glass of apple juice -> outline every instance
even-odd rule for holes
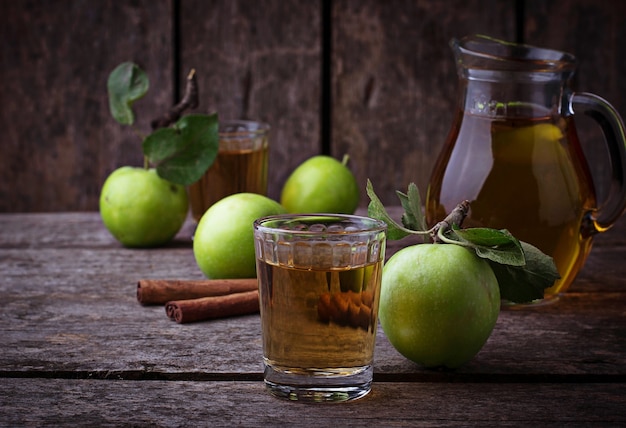
[[[246,192],[267,195],[268,171],[268,151],[270,126],[266,123],[254,121],[240,120],[227,120],[219,122],[219,146],[217,155],[214,162],[198,181],[189,186],[188,191],[192,215],[196,222],[200,220],[205,211],[216,202],[223,198],[232,194]]]
[[[329,214],[287,214],[261,218],[254,222],[255,249],[259,284],[265,385],[273,395],[284,399],[309,402],[333,402],[354,400],[367,394],[371,388],[381,279],[386,243],[386,226],[384,222],[366,217]]]

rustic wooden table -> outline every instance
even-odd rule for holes
[[[168,319],[162,306],[144,307],[136,301],[136,282],[142,278],[202,278],[191,251],[192,222],[187,224],[169,248],[145,250],[123,249],[104,229],[97,213],[61,213],[57,214],[0,214],[0,339],[2,343],[0,354],[0,426],[66,425],[245,426],[288,425],[314,426],[491,425],[505,426],[626,425],[626,218],[607,234],[598,237],[590,259],[569,293],[554,305],[521,310],[504,309],[486,346],[469,364],[453,372],[424,370],[396,353],[379,328],[375,359],[375,382],[371,394],[356,402],[333,405],[310,405],[281,401],[270,396],[263,387],[259,315],[255,315],[180,325]],[[389,255],[405,242],[389,243]]]

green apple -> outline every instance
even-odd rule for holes
[[[392,256],[383,268],[379,313],[382,328],[392,345],[405,357],[425,367],[438,367],[457,368],[472,359],[487,341],[496,323],[500,309],[500,293],[497,280],[488,263],[476,255],[473,251],[454,244],[419,244],[404,248]]]
[[[181,228],[185,220],[188,209],[188,200],[186,189],[182,186],[174,184],[159,177],[154,169],[149,169],[126,166],[113,171],[106,179],[101,192],[99,203],[101,217],[105,226],[115,238],[127,247],[152,247],[164,244],[171,240]]]
[[[358,206],[359,202],[359,189],[354,175],[346,165],[347,156],[342,163],[330,156],[319,155],[308,159],[296,168],[288,178],[282,189],[280,201],[289,213],[336,213],[353,214]]]
[[[258,194],[248,193],[239,193],[225,197],[210,207],[204,214],[198,223],[193,242],[193,251],[197,264],[206,277],[214,279],[223,278],[252,278],[256,276],[256,262],[254,244],[253,222],[258,218],[270,215],[285,214],[285,210],[279,203],[267,197]]]

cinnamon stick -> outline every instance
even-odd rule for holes
[[[171,301],[166,303],[165,308],[166,313],[169,318],[174,320],[178,323],[187,323],[225,317],[255,313],[259,311],[259,297],[258,290],[250,291],[219,296],[207,297],[194,299]]]
[[[256,290],[258,286],[256,278],[247,278],[245,279],[224,279],[202,280],[176,280],[154,279],[143,279],[138,281],[137,288],[137,299],[142,305],[164,304],[170,301],[201,298],[202,297],[217,296],[241,292]]]

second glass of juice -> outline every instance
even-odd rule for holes
[[[267,195],[268,165],[269,125],[263,122],[240,120],[219,121],[219,150],[215,161],[201,178],[196,182],[189,186],[189,198],[193,217],[197,222],[209,207],[221,199],[232,194],[246,192]]]

